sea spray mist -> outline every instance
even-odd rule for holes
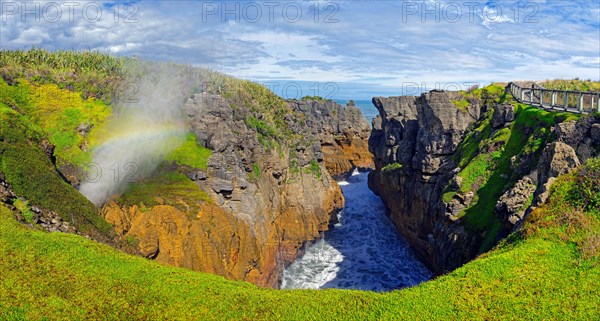
[[[164,158],[185,140],[186,128],[181,111],[186,100],[198,87],[203,80],[202,73],[195,73],[189,68],[176,67],[170,64],[162,64],[135,62],[134,71],[124,86],[128,90],[113,105],[113,115],[101,131],[100,144],[93,149],[93,161],[89,168],[88,178],[80,185],[80,192],[96,205],[101,206],[110,196],[124,191],[128,183],[148,177],[155,171]]]

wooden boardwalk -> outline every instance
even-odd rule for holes
[[[546,89],[534,83],[527,87],[512,82],[508,84],[508,88],[512,95],[518,102],[549,110],[588,114],[589,113],[600,112],[600,92],[588,92],[561,90]]]

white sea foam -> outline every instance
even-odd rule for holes
[[[431,274],[422,263],[415,258],[405,240],[399,236],[393,224],[386,215],[386,211],[381,199],[372,193],[367,186],[367,173],[360,173],[349,178],[347,182],[340,182],[346,199],[346,206],[338,216],[340,221],[320,240],[307,249],[305,255],[290,265],[283,273],[282,288],[309,288],[313,289],[330,288],[339,288],[384,291],[415,285],[431,278]]]

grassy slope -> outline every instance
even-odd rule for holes
[[[513,177],[510,163],[513,156],[520,158],[532,154],[536,163],[547,140],[551,139],[550,130],[555,124],[566,120],[577,119],[579,114],[549,112],[517,103],[505,94],[501,86],[493,84],[484,88],[476,89],[468,93],[462,93],[465,99],[457,104],[466,104],[466,100],[484,102],[491,106],[497,103],[512,103],[515,107],[515,120],[509,127],[498,130],[492,130],[491,123],[493,110],[489,110],[482,120],[475,124],[472,130],[459,146],[456,160],[461,170],[458,175],[462,180],[458,189],[461,193],[475,192],[475,197],[473,203],[459,215],[465,220],[467,228],[475,232],[486,231],[486,238],[481,248],[481,253],[489,250],[496,241],[498,233],[502,230],[501,224],[494,212],[494,208],[498,199],[506,189],[515,184],[518,177]],[[444,195],[444,201],[449,202],[457,192],[448,188]]]
[[[0,206],[0,270],[3,276],[0,282],[0,319],[41,319],[45,317],[52,319],[153,319],[157,318],[206,320],[211,319],[268,320],[291,319],[336,320],[397,319],[444,320],[465,318],[486,320],[521,319],[600,319],[598,288],[600,284],[600,261],[597,255],[583,258],[577,239],[564,238],[564,231],[575,227],[579,231],[585,230],[568,222],[564,224],[552,218],[556,211],[573,210],[563,206],[571,193],[573,179],[562,179],[549,205],[536,215],[536,220],[555,222],[549,225],[533,222],[525,229],[527,237],[514,236],[495,250],[442,277],[413,288],[383,294],[343,290],[265,290],[246,283],[229,281],[217,276],[163,266],[151,261],[129,256],[78,236],[32,230],[15,222],[9,210]],[[589,234],[598,235],[598,217],[593,211],[586,214],[593,221],[586,224]]]
[[[74,222],[75,226],[83,232],[91,232],[98,231],[106,236],[112,235],[112,227],[98,215],[97,208],[62,179],[40,145],[43,134],[36,130],[36,126],[31,126],[27,118],[0,102],[0,171],[11,185],[17,195],[26,199],[32,204],[58,213],[65,221]]]

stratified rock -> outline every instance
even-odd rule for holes
[[[599,155],[600,137],[600,117],[593,115],[589,116],[583,117],[577,121],[571,121],[560,123],[555,126],[555,131],[557,135],[557,140],[565,143],[573,147],[580,161],[584,163],[590,158]]]
[[[508,123],[512,122],[515,116],[514,111],[514,107],[510,104],[503,104],[494,106],[494,109],[492,121],[492,128],[497,129],[503,127]]]
[[[319,141],[311,134],[314,130],[310,124],[292,124],[297,135],[305,138],[303,146],[284,146],[279,150],[261,145],[256,129],[248,127],[243,120],[247,116],[239,109],[234,110],[230,105],[236,103],[217,95],[201,93],[188,100],[184,109],[189,128],[196,134],[197,142],[213,150],[205,170],[182,166],[177,169],[188,176],[212,201],[200,203],[200,211],[196,206],[178,207],[162,204],[140,209],[136,206],[126,207],[114,202],[107,204],[103,210],[104,218],[113,225],[119,234],[137,239],[143,255],[163,263],[221,275],[238,280],[245,280],[264,287],[276,287],[283,268],[295,259],[304,243],[315,239],[324,231],[344,203],[340,188],[325,169]],[[290,155],[293,151],[300,166],[310,163],[311,169],[294,170],[290,168]]]
[[[498,201],[495,207],[495,212],[508,229],[510,229],[523,219],[527,206],[531,204],[531,201],[536,190],[536,185],[529,177],[525,177],[517,182],[514,186],[503,194]]]
[[[332,100],[316,100],[305,99],[298,101],[294,99],[287,102],[295,110],[302,112],[306,117],[307,126],[311,129],[312,135],[318,138],[321,146],[314,149],[317,154],[322,148],[322,158],[329,173],[336,178],[349,174],[354,168],[367,169],[374,169],[373,157],[368,148],[368,139],[371,129],[361,112],[356,106],[350,105],[343,107]],[[300,153],[306,149],[301,149]]]
[[[369,147],[375,157],[376,170],[369,175],[369,185],[383,200],[390,211],[390,217],[421,259],[431,268],[439,273],[452,269],[464,263],[464,249],[466,245],[459,239],[472,237],[461,232],[461,228],[448,227],[453,225],[453,218],[445,219],[447,207],[442,201],[442,193],[449,180],[453,175],[449,161],[463,138],[467,130],[475,121],[480,112],[473,107],[463,110],[454,106],[446,92],[432,91],[417,97],[406,97],[374,98],[373,102],[379,111],[379,117],[374,120],[374,126],[369,142]],[[457,201],[456,207],[449,209],[450,216],[456,215],[475,197],[472,193]],[[391,173],[384,173],[380,170],[386,165],[393,163],[401,163],[404,170]],[[457,233],[445,235],[443,230]],[[449,243],[442,240],[456,240]],[[454,250],[449,250],[454,246],[458,247]]]
[[[538,174],[539,188],[537,192],[538,196],[535,204],[539,204],[545,202],[549,195],[550,188],[554,181],[554,179],[560,175],[565,174],[578,167],[581,165],[580,161],[573,147],[562,142],[554,142],[545,147],[539,162],[538,165]]]

